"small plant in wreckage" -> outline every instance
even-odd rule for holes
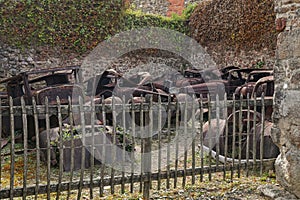
[[[254,66],[254,68],[259,69],[263,68],[265,66],[265,62],[263,61],[258,61]]]
[[[123,129],[122,127],[118,126],[116,128],[116,137],[118,141],[117,141],[120,147],[123,148],[124,148],[124,144],[125,146],[125,151],[130,152],[134,151],[133,145],[132,138],[129,132]]]

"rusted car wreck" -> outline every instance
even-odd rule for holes
[[[208,152],[213,152],[214,156],[218,156],[216,152],[218,148],[220,161],[224,161],[224,155],[228,155],[227,160],[231,160],[235,159],[239,156],[237,152],[233,153],[235,148],[236,151],[240,150],[242,160],[250,157],[258,159],[263,158],[275,158],[280,154],[278,147],[273,142],[271,136],[271,128],[273,124],[271,121],[271,117],[273,110],[272,105],[264,105],[264,109],[262,111],[262,105],[254,107],[249,105],[248,109],[244,109],[236,108],[236,111],[228,110],[227,117],[226,119],[219,118],[219,119],[214,118],[207,122],[203,126],[203,136],[204,140],[203,145],[204,150]],[[265,77],[263,76],[254,83],[251,83],[251,90],[247,88],[251,94],[245,95],[250,99],[259,101],[263,99],[266,100],[273,98],[274,88],[274,77],[269,75],[269,71],[265,72]],[[247,84],[241,87],[248,87]],[[229,151],[225,153],[225,148]],[[249,141],[248,147],[247,145],[247,141]],[[231,151],[231,155],[227,154]],[[244,94],[241,95],[245,98]],[[263,113],[264,117],[261,117]],[[264,96],[260,95],[264,94]],[[263,152],[263,154],[259,153]]]
[[[44,105],[47,97],[49,106],[50,105],[56,104],[57,97],[59,97],[62,104],[68,104],[68,98],[73,96],[71,95],[75,93],[79,94],[74,96],[83,96],[83,92],[80,86],[79,66],[71,66],[73,67],[57,68],[34,71],[23,72],[17,75],[0,81],[0,84],[5,84],[7,89],[6,94],[1,96],[2,106],[6,106],[10,104],[9,97],[13,98],[12,99],[12,104],[15,106],[20,106],[22,97],[24,99],[25,105],[32,105],[34,98],[37,105]],[[10,126],[11,128],[10,120],[8,116],[2,118],[2,137],[8,136],[10,133]],[[31,139],[35,134],[32,115],[28,115],[28,132]],[[22,130],[23,126],[21,116],[15,116],[15,121],[20,122],[15,124],[15,130]],[[54,127],[58,126],[57,116],[53,115],[50,118],[50,127]],[[39,114],[39,125],[41,129],[45,129],[45,116]],[[74,99],[71,101],[79,101]]]
[[[20,106],[22,97],[26,105],[33,105],[33,98],[39,106],[48,102],[49,105],[56,105],[58,96],[61,104],[78,104],[80,96],[84,106],[89,107],[95,104],[101,105],[106,104],[125,105],[135,105],[151,103],[180,104],[189,103],[190,99],[196,100],[195,106],[198,102],[208,100],[215,101],[217,95],[221,101],[225,93],[230,97],[240,88],[249,82],[246,78],[255,69],[242,69],[232,66],[219,70],[211,69],[199,70],[191,69],[155,78],[145,71],[126,77],[111,68],[83,83],[79,66],[68,67],[25,72],[13,77],[1,80],[0,84],[6,84],[7,91],[1,94],[1,102],[4,107],[10,104],[10,96],[13,105]],[[251,131],[251,140],[256,141],[259,147],[261,131],[260,111],[259,107],[256,113],[252,110],[248,111],[242,110],[242,114],[228,110],[227,119],[218,119],[219,123],[214,119],[203,127],[204,145],[209,146],[209,140],[215,140],[217,134],[214,130],[218,130],[220,153],[225,153],[225,131],[224,120],[229,122],[228,126],[230,131],[238,131],[244,134],[246,129]],[[103,140],[104,134],[107,139],[106,143],[112,142],[112,125],[124,125],[124,120],[118,111],[114,117],[112,112],[96,113],[95,120],[91,121],[91,113],[85,111],[84,115],[73,113],[72,119],[67,115],[63,115],[64,131],[69,135],[80,135],[78,130],[70,132],[67,127],[74,127],[81,124],[83,115],[87,119],[84,124],[89,130],[94,124],[97,130],[94,136],[97,141]],[[58,130],[59,122],[56,114],[50,116],[50,130],[45,131],[46,127],[45,115],[39,115],[38,119],[41,149],[46,150],[48,134],[51,134],[52,146],[50,154],[52,164],[57,166],[57,158],[58,142],[62,142],[64,146],[70,147],[70,140],[60,141],[62,130]],[[262,78],[253,83],[250,98],[255,98],[264,92],[267,97],[272,97],[274,89],[273,76],[262,76]],[[267,126],[264,131],[264,144],[268,144],[264,157],[274,157],[277,153],[277,148],[268,153],[269,149],[276,148],[270,139],[270,122],[266,121]],[[186,123],[193,112],[189,110],[187,115],[188,119],[184,119],[181,108],[178,113],[174,105],[171,109],[171,123]],[[148,126],[147,116],[149,112],[141,110],[135,113],[134,126],[139,127]],[[8,116],[2,116],[2,138],[8,137],[11,132],[11,123]],[[28,138],[36,136],[33,115],[27,115]],[[71,153],[68,149],[63,151],[65,161],[63,166],[65,171],[71,170]],[[245,125],[237,127],[234,118],[243,122],[245,115],[250,111],[250,129]],[[76,155],[82,154],[81,149],[83,144],[80,138],[74,139]],[[131,141],[127,140],[117,142],[119,146],[126,149],[131,149]],[[81,158],[74,156],[74,169],[79,169],[81,165]],[[86,150],[85,167],[90,167],[91,154]],[[272,109],[269,105],[266,109],[266,120],[270,119]],[[16,123],[14,127],[16,131],[23,129],[23,123]],[[22,116],[14,116],[15,121],[22,121]],[[125,125],[128,130],[132,125],[132,121]],[[216,150],[216,146],[212,145],[211,149]],[[115,134],[121,135],[125,133],[119,132]],[[47,151],[43,152],[47,158]],[[244,148],[241,154],[245,155]],[[91,137],[86,140],[91,142]],[[271,75],[270,72],[264,75]],[[186,109],[191,109],[187,105]],[[95,164],[99,162],[95,159]],[[132,116],[131,112],[127,115]],[[233,141],[232,137],[228,140]]]

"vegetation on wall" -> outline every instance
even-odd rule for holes
[[[62,1],[58,0],[6,0],[0,2],[0,37],[1,41],[14,45],[20,46],[50,45],[70,49],[81,52],[94,46],[100,41],[111,35],[115,34],[120,28],[120,18],[122,14],[123,4],[122,0],[99,1],[85,0],[66,0]]]
[[[174,30],[180,32],[184,34],[189,35],[189,30],[188,21],[192,13],[198,4],[194,3],[192,4],[188,4],[186,8],[183,10],[182,15],[173,14],[171,17],[167,17],[155,14],[146,14],[141,11],[142,10],[137,10],[133,7],[128,8],[125,12],[124,19],[124,26],[125,30],[130,30],[135,28],[139,28],[152,26],[164,28]]]
[[[181,17],[175,14],[170,17],[166,17],[152,14],[146,14],[132,7],[126,9],[122,0],[96,1],[90,0],[66,0],[62,1],[58,0],[0,0],[0,39],[1,41],[14,46],[39,46],[43,45],[52,46],[57,46],[77,52],[84,52],[93,48],[100,42],[119,32],[139,28],[153,26],[175,30],[194,37],[200,43],[205,46],[221,44],[229,49],[254,49],[258,50],[264,48],[275,49],[276,45],[276,38],[274,4],[272,0],[248,0],[244,1],[238,0],[218,0],[201,2],[199,6],[196,4],[188,4]]]
[[[152,26],[161,27],[178,31],[188,35],[189,29],[186,22],[196,5],[189,5],[182,16],[174,15],[170,17],[148,14],[129,8],[125,9],[122,0],[97,1],[87,0],[66,0],[62,1],[58,0],[21,0],[17,1],[11,0],[0,0],[0,40],[8,44],[15,46],[56,46],[76,52],[84,52],[93,48],[100,42],[119,32],[139,28]]]
[[[225,49],[238,50],[236,49],[247,50],[256,50],[267,49],[275,51],[277,38],[277,34],[275,28],[275,21],[276,15],[274,11],[274,0],[214,0],[212,1],[206,1],[201,3],[195,10],[190,19],[191,33],[192,37],[197,40],[201,45],[213,47],[217,45],[222,45]]]
[[[197,7],[198,5],[198,3],[190,3],[188,4],[187,4],[185,9],[183,10],[181,18],[182,17],[184,17],[186,19],[190,19],[191,16]]]
[[[146,14],[139,10],[127,9],[124,16],[124,30],[129,30],[137,28],[142,28],[152,26],[164,28],[173,30],[178,31],[182,33],[187,34],[189,33],[189,29],[187,25],[187,20],[183,17],[176,15],[171,16],[173,17],[168,17],[152,14]]]

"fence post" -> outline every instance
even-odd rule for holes
[[[150,138],[146,138],[145,141],[144,158],[144,171],[146,176],[144,180],[143,195],[143,199],[150,199],[150,193],[151,183],[150,181],[151,171],[148,170],[151,170],[151,158],[149,154],[151,150],[151,143]]]
[[[143,163],[144,170],[143,170],[146,176],[144,180],[143,195],[143,199],[150,199],[151,179],[151,166],[152,162],[151,155],[151,148],[152,139],[151,141],[152,133],[153,117],[152,108],[152,104],[153,98],[151,94],[149,101],[149,111],[146,115],[145,117],[145,121],[149,121],[149,128],[148,130],[144,130],[146,134],[144,140],[144,158],[143,160],[144,164]]]
[[[10,169],[10,199],[13,199],[14,197],[14,181],[15,175],[14,177],[15,163],[15,137],[14,128],[15,130],[14,122],[15,124],[14,115],[14,109],[13,100],[11,96],[9,98],[9,107],[10,125],[11,142],[10,151],[11,155],[10,162],[11,162]]]
[[[27,120],[28,119],[27,117],[25,104],[24,97],[22,97],[21,100],[22,113],[23,131],[24,155],[23,160],[24,158],[23,179],[23,198],[21,199],[26,199],[27,193],[27,182],[28,164],[28,137]]]
[[[39,181],[40,175],[40,145],[39,130],[38,117],[38,113],[36,101],[34,97],[33,96],[32,101],[34,120],[35,133],[36,141],[36,172],[35,176],[36,180],[35,191],[35,199],[39,198],[38,197],[39,190],[39,186],[40,180]]]

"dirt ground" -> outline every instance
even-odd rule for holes
[[[176,188],[156,190],[155,185],[152,186],[154,187],[151,193],[151,199],[180,199],[191,200],[195,199],[208,200],[219,200],[223,199],[238,200],[244,200],[248,199],[255,200],[265,200],[269,198],[262,195],[260,190],[258,190],[258,186],[269,184],[273,185],[277,185],[275,177],[273,173],[265,173],[260,177],[256,175],[252,175],[247,177],[245,173],[241,173],[241,178],[237,178],[237,174],[235,174],[232,182],[230,179],[230,172],[226,176],[226,180],[223,180],[223,173],[216,173],[212,175],[212,181],[208,181],[207,176],[203,182],[196,179],[196,183],[194,184],[188,183],[183,189],[181,183]],[[129,192],[124,194],[120,194],[108,195],[98,199],[142,199],[142,194],[136,193],[130,194]],[[164,187],[166,183],[164,181],[161,187]]]

